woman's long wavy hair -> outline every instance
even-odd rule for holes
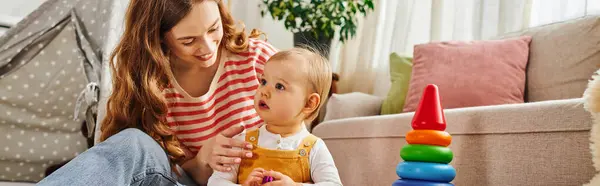
[[[168,73],[171,69],[169,59],[166,55],[168,48],[161,42],[165,34],[190,12],[193,5],[203,0],[130,0],[126,14],[123,35],[110,57],[110,66],[112,74],[113,89],[107,104],[107,114],[102,123],[100,140],[103,141],[115,134],[127,128],[136,128],[142,130],[159,143],[168,154],[173,170],[179,174],[173,165],[182,161],[185,157],[181,145],[168,125],[166,119],[168,109],[166,100],[162,92],[169,84]],[[253,29],[250,36],[246,35],[243,29],[239,32],[230,13],[222,1],[216,0],[219,10],[224,30],[224,34],[220,48],[236,53],[248,51],[248,37],[258,37],[262,32]]]

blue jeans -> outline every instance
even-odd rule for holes
[[[151,185],[195,185],[195,182],[189,177],[185,173],[179,166],[177,167],[182,176],[178,177],[171,169],[166,152],[149,136],[140,130],[131,128],[122,131],[109,138],[103,142],[96,145],[79,155],[68,163],[39,182],[38,185],[132,185],[140,186]]]

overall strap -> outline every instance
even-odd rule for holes
[[[308,136],[303,139],[298,148],[299,150],[303,150],[302,149],[306,152],[306,155],[310,154],[310,152],[312,148],[315,144],[319,138],[312,134],[309,134]]]
[[[245,141],[248,142],[253,143],[251,144],[255,147],[258,146],[258,139],[259,133],[258,129],[253,129],[255,130],[248,131],[246,132]]]

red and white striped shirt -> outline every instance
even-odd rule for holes
[[[262,74],[265,62],[278,51],[273,46],[261,40],[249,39],[249,52],[237,53],[232,53],[228,51],[224,51],[218,68],[207,93],[199,97],[191,97],[174,81],[173,85],[163,91],[168,103],[168,111],[167,120],[169,125],[176,135],[180,142],[192,152],[196,153],[207,140],[213,137],[223,130],[235,125],[242,125],[249,129],[260,127],[263,122],[254,109],[254,95],[259,85],[257,75]]]

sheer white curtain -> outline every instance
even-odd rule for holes
[[[471,40],[488,39],[501,34],[518,31],[527,28],[562,21],[600,12],[600,0],[376,0],[376,11],[361,20],[356,37],[344,44],[334,41],[330,58],[335,72],[340,73],[339,92],[362,92],[382,96],[386,95],[390,85],[389,72],[389,55],[393,52],[403,55],[412,56],[414,45],[433,41],[456,40]]]

